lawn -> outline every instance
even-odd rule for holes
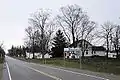
[[[80,68],[80,63],[79,59],[68,59],[64,60],[63,58],[58,58],[44,59],[29,59],[31,60],[27,59],[24,59],[25,61],[38,63],[43,64],[48,64],[57,66],[66,67],[72,68],[76,68],[81,69],[79,68],[83,69],[97,72],[102,72],[115,74],[119,74],[120,76],[120,60],[116,59],[106,59],[102,57],[99,57],[95,58],[85,58],[81,65],[81,66]]]

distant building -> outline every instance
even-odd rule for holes
[[[113,50],[109,52],[108,55],[109,58],[117,58],[117,54],[115,50]],[[120,55],[120,51],[118,51],[118,55]]]
[[[102,46],[92,46],[92,55],[99,56],[105,56],[106,54],[106,49]]]
[[[26,52],[26,58],[28,58],[32,59],[33,57],[33,53],[32,53],[28,52],[30,53]],[[42,58],[42,54],[40,53],[34,53],[35,54],[35,58],[40,59]],[[46,53],[44,56],[44,58],[51,58],[52,56],[50,54]]]
[[[80,48],[64,48],[64,57],[67,58],[79,58],[81,53],[80,49],[81,50]]]
[[[114,52],[109,52],[108,55],[109,58],[117,58],[117,54]]]
[[[68,49],[69,51],[65,51],[65,58],[79,58],[80,54],[82,57],[82,51],[84,51],[84,55],[85,57],[96,56],[105,56],[106,54],[106,49],[102,46],[94,46],[90,43],[87,41],[83,39],[78,41],[77,41],[73,44],[75,45],[71,44]],[[80,49],[78,50],[77,51],[76,53],[76,50],[72,50],[72,51],[69,49],[73,49],[71,48],[75,49],[73,48],[74,46],[75,48],[76,49]],[[83,45],[84,45],[84,46],[83,47]],[[67,48],[66,47],[66,49],[67,49]]]

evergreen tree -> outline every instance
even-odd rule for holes
[[[56,33],[56,35],[53,39],[53,43],[51,43],[55,46],[52,48],[52,53],[53,51],[52,56],[55,57],[63,57],[64,48],[67,46],[66,38],[64,36],[62,31],[60,30],[59,29]]]

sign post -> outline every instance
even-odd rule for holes
[[[82,69],[81,58],[81,54],[79,54],[79,58],[80,64],[80,69]]]
[[[80,62],[79,66],[81,70],[82,68],[81,55],[81,51],[80,50],[82,49],[78,48],[64,48],[64,67],[65,65],[65,53],[67,52],[71,53],[69,52],[74,52],[77,56],[78,59],[79,57],[79,64]]]

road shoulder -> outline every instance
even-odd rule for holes
[[[30,64],[35,65],[46,67],[53,68],[53,69],[57,69],[61,70],[59,69],[70,72],[77,73],[79,74],[80,72],[80,74],[89,76],[96,77],[110,80],[119,80],[120,79],[120,75],[116,75],[105,73],[94,72],[87,70],[83,70],[72,68],[68,68],[62,67],[51,65],[43,64],[39,64],[30,62]],[[93,76],[93,75],[94,75],[95,76]]]
[[[28,64],[31,64],[31,65],[38,65],[38,66],[47,66],[47,67],[52,67],[52,68],[63,69],[63,70],[68,70],[73,72],[82,73],[82,74],[93,75],[98,77],[102,77],[102,78],[110,79],[110,80],[119,80],[120,79],[120,75],[109,74],[109,73],[102,73],[102,72],[93,72],[93,71],[89,71],[89,70],[81,70],[81,69],[75,69],[75,68],[66,68],[66,67],[60,67],[60,66],[51,65],[50,64],[48,65],[48,64],[40,64],[40,63],[34,63],[34,62],[26,62],[25,60],[24,62],[28,63]],[[15,58],[16,59],[16,58]],[[23,60],[22,61],[23,61]]]
[[[10,80],[9,77],[9,76],[6,64],[5,62],[3,65],[3,71],[2,80]]]

